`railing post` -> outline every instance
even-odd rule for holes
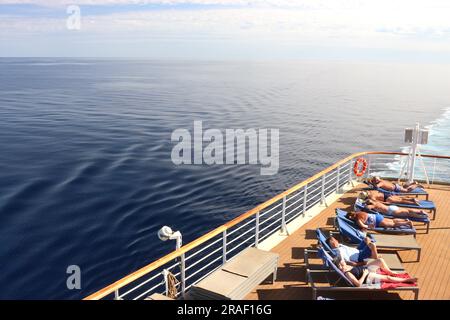
[[[259,212],[257,212],[255,218],[256,222],[255,231],[255,247],[257,248],[259,244]]]
[[[286,196],[283,196],[282,209],[282,214],[281,227],[281,231],[282,233],[286,233],[287,232],[286,225],[285,217],[286,205]]]
[[[327,174],[322,175],[321,194],[321,204],[325,203],[325,193],[324,195],[325,189],[325,175]]]
[[[304,187],[304,191],[303,208],[303,216],[305,216],[307,208],[307,201],[308,189],[308,185],[307,183]]]
[[[227,230],[224,230],[222,234],[223,240],[222,257],[223,264],[225,264],[227,261]]]
[[[114,300],[124,300],[120,297],[119,293],[119,289],[116,289],[114,292]]]
[[[181,293],[184,298],[185,294],[185,258],[185,254],[183,253],[180,258],[180,275],[181,289]]]
[[[353,160],[352,158],[349,162],[349,177],[348,184],[352,184],[353,186],[353,170],[352,166],[353,162]]]
[[[431,184],[434,184],[435,177],[435,173],[436,165],[437,158],[434,158],[433,167],[432,180]]]
[[[167,297],[169,294],[168,277],[168,271],[169,270],[165,269],[162,271],[163,279],[164,277],[165,289],[165,293]]]
[[[337,168],[337,174],[336,189],[336,193],[338,193],[340,188],[340,164]]]
[[[371,155],[366,155],[368,164],[367,169],[367,173],[366,178],[369,178],[371,173]]]

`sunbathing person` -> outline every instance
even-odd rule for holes
[[[343,258],[348,265],[353,266],[359,266],[367,264],[367,259],[371,259],[380,260],[380,264],[388,268],[385,262],[378,253],[376,245],[371,240],[368,236],[365,238],[363,243],[358,248],[350,247],[340,243],[336,238],[330,236],[325,242],[339,255]]]
[[[368,213],[359,211],[357,212],[351,212],[346,215],[348,219],[354,220],[358,226],[362,229],[373,229],[379,227],[388,228],[392,228],[404,226],[413,227],[412,222],[406,219],[402,219],[396,218],[392,219],[384,217],[381,213]]]
[[[368,180],[368,183],[372,185],[377,188],[381,188],[385,190],[400,193],[408,193],[417,188],[422,186],[414,182],[409,184],[409,183],[402,185],[385,180],[383,180],[379,177],[375,176]]]
[[[391,192],[382,192],[375,190],[371,190],[367,191],[361,191],[358,197],[364,201],[369,199],[381,202],[385,204],[397,204],[416,205],[420,205],[420,201],[416,198],[412,198],[405,196],[398,196]]]
[[[404,278],[400,277],[397,273],[392,272],[387,266],[383,266],[378,262],[370,263],[366,266],[350,266],[338,255],[332,262],[347,276],[354,286],[359,287],[363,285],[364,283],[369,284],[377,284],[383,282],[406,283],[415,283],[418,279],[413,277]],[[379,271],[381,271],[386,274],[380,274]]]
[[[401,208],[397,206],[393,205],[386,205],[381,202],[376,201],[369,199],[365,201],[365,203],[367,209],[376,211],[380,213],[390,215],[395,217],[404,218],[423,218],[428,216],[426,212],[422,210],[410,208]]]

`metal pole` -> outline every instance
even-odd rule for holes
[[[255,234],[255,247],[257,248],[259,244],[259,212],[256,213],[255,221],[256,219]]]
[[[306,213],[307,207],[307,202],[308,188],[308,184],[306,184],[304,188],[304,192],[303,207],[303,217]]]
[[[349,161],[349,177],[348,184],[352,183],[352,186],[353,184],[352,182],[353,178],[353,170],[352,165],[353,159]]]
[[[282,214],[281,227],[281,231],[282,233],[286,233],[286,225],[285,216],[286,200],[286,196],[283,196],[282,209]]]
[[[223,242],[222,259],[224,265],[227,261],[227,230],[224,230],[223,233]]]
[[[164,269],[163,272],[162,272],[165,284],[165,291],[167,297],[169,295],[168,280],[168,270],[166,269]]]
[[[340,188],[340,164],[337,169],[337,174],[336,189],[336,193],[338,193]]]
[[[321,203],[322,205],[325,201],[324,188],[325,190],[325,175],[326,175],[325,173],[322,177],[321,195]]]
[[[431,183],[434,184],[435,176],[436,162],[437,158],[434,158],[433,166],[432,181]]]
[[[185,292],[185,254],[183,253],[180,257],[180,275],[181,289],[181,293],[184,298]],[[182,238],[181,233],[176,239],[176,250],[178,250],[181,248],[182,244]]]
[[[410,182],[410,183],[414,181],[415,167],[417,148],[419,135],[420,129],[419,123],[416,123],[415,129],[413,135],[413,140],[411,148],[411,153],[410,166],[408,172],[408,182]]]

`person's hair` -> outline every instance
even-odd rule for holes
[[[329,236],[326,240],[326,243],[329,244],[327,245],[331,247],[331,243],[330,245],[331,239],[335,239],[334,238],[333,236]]]
[[[363,200],[367,200],[369,195],[368,196],[368,192],[366,191],[362,191],[360,192],[358,197]]]
[[[342,256],[341,258],[340,254],[338,254],[333,258],[333,262],[339,269],[340,262],[341,264]]]

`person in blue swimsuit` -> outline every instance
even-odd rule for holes
[[[355,221],[358,226],[362,229],[372,229],[381,227],[384,228],[394,228],[406,226],[410,228],[413,228],[412,222],[406,219],[401,219],[397,218],[391,219],[385,217],[379,213],[373,214],[375,213],[369,213],[361,211],[355,212],[349,212],[346,217]]]

